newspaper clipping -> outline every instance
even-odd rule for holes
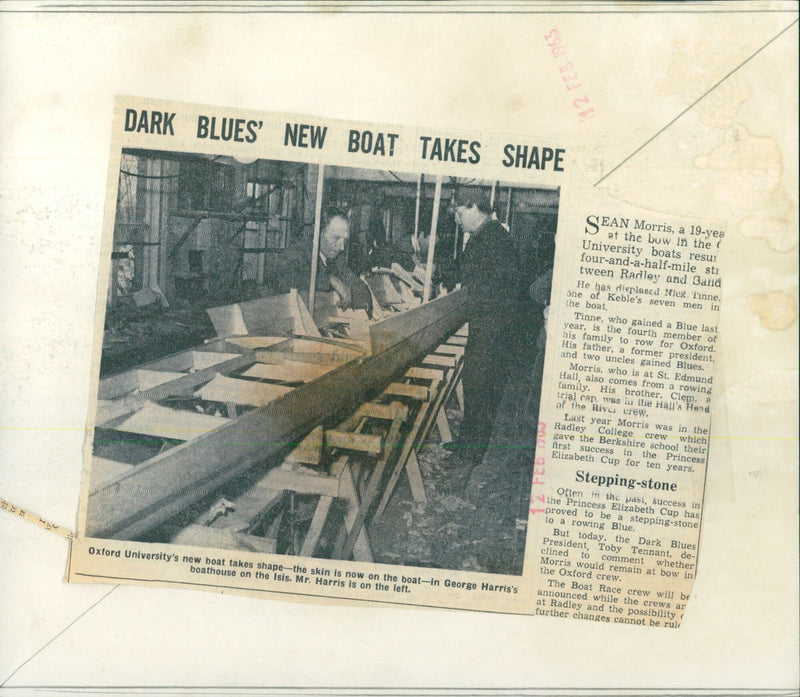
[[[483,610],[672,628],[680,626],[697,570],[720,293],[717,253],[725,235],[725,223],[638,209],[599,194],[573,166],[569,145],[538,135],[462,132],[119,97],[114,114],[95,331],[94,367],[79,523],[67,566],[69,581],[156,584],[256,595]]]

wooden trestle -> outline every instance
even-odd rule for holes
[[[454,391],[463,409],[460,385],[466,330],[462,329],[406,370],[401,378],[388,384],[376,398],[363,404],[334,428],[314,427],[280,465],[270,470],[241,497],[218,501],[205,518],[210,534],[207,544],[214,547],[222,538],[241,548],[253,547],[250,530],[267,515],[277,516],[276,506],[291,506],[295,494],[318,496],[311,523],[300,548],[294,554],[311,557],[317,553],[321,537],[335,500],[340,498],[345,507],[342,519],[331,523],[338,526],[331,558],[374,561],[367,529],[369,523],[383,514],[401,477],[405,472],[414,500],[424,503],[427,499],[416,453],[435,424],[444,443],[452,439],[444,407]],[[202,527],[193,525],[189,536],[183,530],[172,541],[203,544]],[[262,545],[275,550],[275,541],[262,539]]]
[[[366,340],[354,342],[299,335],[295,324],[289,337],[258,335],[262,328],[250,326],[261,305],[239,307],[248,336],[225,336],[196,348],[161,359],[99,382],[90,489],[86,504],[85,535],[97,538],[140,539],[244,473],[268,466],[317,427],[330,428],[388,387],[399,392],[383,402],[397,401],[409,405],[411,424],[403,423],[402,434],[409,428],[424,436],[431,425],[425,420],[438,411],[433,407],[443,385],[451,384],[458,361],[458,340],[442,354],[434,349],[465,323],[464,291],[457,291],[369,326]],[[322,433],[327,446],[346,453],[356,444],[374,458],[386,450],[383,438],[347,436],[341,428]],[[404,373],[410,367],[439,371],[444,375],[432,389],[430,380]],[[157,446],[130,460],[123,446],[126,438],[137,446],[153,442]],[[413,446],[400,438],[414,472]],[[391,470],[390,492],[405,466]],[[439,425],[446,439],[448,428],[440,418]],[[299,303],[295,293],[286,302]],[[335,497],[339,489],[327,483]],[[387,504],[378,500],[381,512]]]

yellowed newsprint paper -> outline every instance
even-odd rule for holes
[[[512,135],[359,122],[120,96],[115,106],[95,332],[94,372],[78,535],[70,542],[69,581],[176,585],[194,589],[528,614],[663,628],[679,628],[699,563],[703,493],[713,420],[711,410],[721,282],[717,258],[726,236],[726,222],[636,208],[597,193],[575,168],[570,144],[534,134]],[[158,326],[179,319],[190,329],[182,335]],[[577,116],[592,119],[591,105]]]

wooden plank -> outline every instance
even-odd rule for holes
[[[463,414],[464,408],[464,397],[463,384],[459,375],[455,388],[457,400],[460,410]]]
[[[154,387],[179,378],[183,377],[183,373],[146,370],[140,369],[136,371],[136,376],[138,380],[138,390],[145,391]]]
[[[373,454],[380,454],[382,451],[382,440],[380,436],[376,435],[357,433],[333,430],[325,430],[325,443],[327,447],[351,450]]]
[[[295,331],[302,329],[302,323],[297,302],[297,290],[293,292],[237,303],[241,310],[247,334],[266,332],[277,334]]]
[[[439,354],[429,354],[421,361],[424,365],[443,366],[453,368],[458,363],[458,359],[454,356]]]
[[[458,357],[463,356],[465,351],[465,347],[451,345],[444,343],[446,344],[442,344],[436,348],[434,353],[437,354],[452,355]]]
[[[343,518],[348,537],[353,530],[358,516],[359,506],[359,498],[355,483],[350,468],[345,466],[341,474],[341,488],[340,497],[346,500],[346,508]],[[366,528],[362,526],[354,539],[352,555],[355,561],[373,562],[374,559]]]
[[[222,375],[216,375],[211,381],[197,391],[197,396],[206,400],[224,402],[232,402],[236,404],[260,407],[264,406],[290,392],[293,388],[282,385],[258,382],[233,378]]]
[[[103,379],[100,383],[98,390],[98,398],[104,400],[116,399],[131,393],[149,390],[157,386],[185,376],[183,372],[140,369],[135,369]]]
[[[149,403],[115,427],[116,430],[154,436],[161,438],[186,441],[215,430],[231,422],[230,419],[185,410],[173,409],[161,406],[154,403]]]
[[[312,337],[296,337],[291,339],[291,350],[300,354],[306,352],[328,354],[344,360],[349,360],[363,353],[363,349],[360,345],[348,340],[341,340],[326,338],[316,339]]]
[[[316,301],[316,288],[318,271],[321,236],[322,214],[322,200],[324,192],[325,164],[320,164],[317,169],[316,192],[314,207],[315,211],[314,216],[314,224],[312,242],[311,268],[309,286],[309,293],[307,305],[313,316],[315,311]]]
[[[424,278],[423,304],[430,300],[432,288],[432,281],[437,234],[442,185],[442,175],[438,174],[435,181],[435,185],[432,217],[430,227],[429,240]]]
[[[424,444],[430,429],[435,420],[438,418],[440,413],[445,413],[445,409],[452,391],[460,385],[460,378],[463,368],[463,360],[455,368],[448,370],[444,386],[439,392],[432,408],[431,413],[421,429],[418,441],[420,444]],[[440,435],[443,443],[445,441],[440,429]],[[447,431],[449,434],[449,421],[447,424]],[[452,434],[449,439],[452,440]]]
[[[426,368],[415,366],[413,366],[406,371],[405,376],[406,378],[417,379],[427,379],[427,380],[440,382],[444,380],[445,376],[444,372],[440,370],[431,368]]]
[[[241,356],[242,351],[232,352],[230,346],[224,351],[212,350],[210,346],[208,350],[200,350],[193,348],[173,354],[139,366],[137,369],[183,373],[198,371],[234,358]],[[114,378],[109,377],[102,380],[101,384]],[[214,349],[219,348],[214,345]]]
[[[439,409],[436,413],[435,421],[440,435],[440,439],[442,443],[447,443],[452,442],[453,438],[447,417],[444,409]]]
[[[309,557],[313,556],[333,501],[333,497],[327,496],[321,496],[317,505],[307,534],[304,541],[299,555]]]
[[[240,369],[252,363],[253,359],[250,355],[234,354],[234,358],[226,360],[219,364],[196,372],[184,374],[179,378],[156,386],[137,394],[126,395],[115,400],[103,400],[99,401],[94,425],[100,427],[126,414],[132,413],[144,407],[147,403],[161,400],[171,396],[194,396],[194,390],[200,385],[208,381],[220,371],[231,371]]]
[[[384,390],[383,394],[397,396],[402,396],[421,401],[429,400],[431,391],[429,387],[404,383],[392,382]]]
[[[407,460],[405,469],[414,500],[419,503],[426,503],[427,499],[416,453],[416,449],[412,449]]]
[[[454,346],[466,346],[468,342],[468,336],[461,336],[456,334],[452,336],[447,340],[446,344]]]
[[[349,359],[342,356],[329,353],[303,352],[298,352],[285,349],[280,350],[271,350],[255,351],[255,357],[258,362],[269,364],[280,364],[287,361],[294,361],[302,363],[325,364],[329,364],[335,368],[342,364],[347,362]]]

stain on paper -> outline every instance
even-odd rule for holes
[[[732,66],[742,61],[742,51],[725,37],[715,40],[707,35],[692,41],[682,39],[672,42],[675,49],[672,61],[667,71],[667,76],[656,82],[656,92],[663,96],[678,95],[689,104],[700,97],[709,86],[709,76],[722,75]],[[721,83],[694,107],[703,123],[712,128],[724,129],[731,125],[741,105],[751,98],[752,92],[742,76],[734,74]]]
[[[784,330],[793,325],[797,318],[797,302],[795,298],[782,291],[772,291],[768,293],[752,295],[748,297],[748,306],[750,310],[758,315],[762,326],[771,330]],[[796,385],[796,381],[791,384]]]
[[[765,211],[759,211],[743,219],[739,225],[739,230],[746,238],[762,238],[770,248],[779,253],[784,253],[794,250],[798,245],[797,212],[786,193],[783,186],[772,198]]]
[[[725,132],[722,143],[708,154],[696,156],[693,164],[700,169],[712,169],[718,172],[719,179],[715,189],[715,198],[733,215],[737,217],[752,212],[754,208],[766,206],[772,194],[781,182],[782,166],[780,151],[774,139],[768,137],[754,136],[742,124],[734,123]]]

